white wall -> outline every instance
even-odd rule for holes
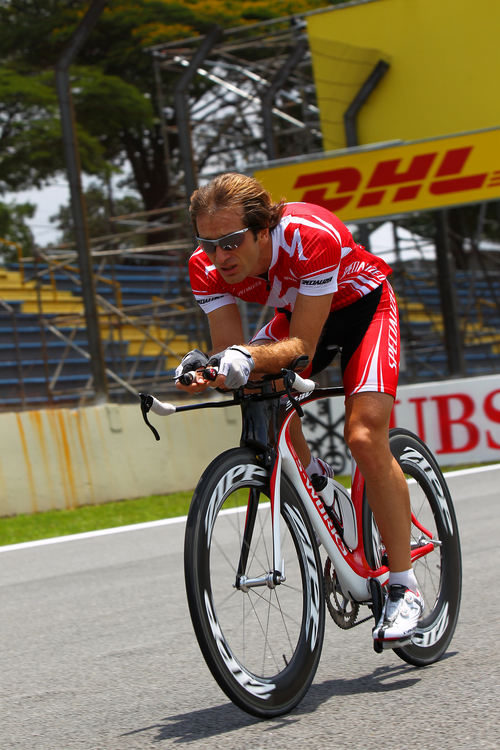
[[[241,422],[238,408],[213,409],[175,414],[167,418],[151,417],[162,438],[158,443],[143,421],[139,405],[105,405],[78,409],[52,409],[0,414],[0,516],[54,509],[74,508],[78,506],[194,488],[201,473],[211,459],[224,450],[239,444]]]
[[[54,409],[0,414],[0,516],[54,509],[72,508],[82,505],[194,489],[202,471],[214,457],[224,450],[239,445],[241,421],[238,407],[189,411],[166,418],[150,416],[162,438],[157,442],[142,420],[139,405],[105,405],[78,409]],[[500,460],[500,375],[400,387],[393,417],[394,424],[416,431],[429,445],[442,465]],[[343,412],[343,398],[332,399],[335,419]]]

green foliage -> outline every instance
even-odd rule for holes
[[[104,187],[95,181],[84,191],[85,199],[88,231],[90,237],[100,237],[111,234],[116,231],[124,231],[129,227],[110,221],[110,217],[123,215],[141,211],[143,205],[138,197],[131,195],[127,195],[114,199]],[[59,242],[72,242],[74,238],[73,227],[73,220],[70,205],[60,207],[58,213],[50,217],[50,221],[55,224],[61,233]],[[121,241],[120,246],[124,247],[128,246],[132,247],[144,243],[144,237],[134,236],[129,240],[125,239]]]
[[[38,186],[46,173],[48,163],[51,171],[54,158],[50,151],[56,146],[53,141],[57,108],[55,94],[46,83],[46,79],[35,74],[24,75],[3,66],[0,70],[0,193],[9,190],[17,190],[32,186]],[[60,139],[60,132],[55,135]]]
[[[65,167],[63,155],[61,130],[57,97],[53,87],[53,75],[45,72],[20,73],[8,67],[0,67],[0,193],[32,188],[40,188]],[[85,170],[91,174],[101,172],[105,167],[101,146],[97,138],[79,124],[78,135],[82,164]]]
[[[33,204],[25,203],[16,205],[12,203],[8,204],[0,202],[0,255],[7,260],[17,260],[18,255],[17,244],[21,249],[24,255],[29,254],[32,250],[34,239],[30,228],[26,221],[34,216],[36,208]]]
[[[127,130],[139,133],[154,126],[154,113],[149,95],[141,92],[134,86],[115,75],[106,75],[97,68],[85,67],[73,68],[71,79],[76,118],[81,128],[98,141],[108,162],[120,160],[123,155],[123,131]]]
[[[227,28],[302,12],[325,5],[320,0],[151,0],[109,0],[96,25],[80,50],[71,71],[71,84],[77,124],[81,166],[84,172],[105,179],[113,170],[127,165],[146,210],[169,204],[171,187],[164,167],[165,153],[159,121],[159,109],[151,54],[145,50],[153,45],[205,33],[214,24]],[[57,63],[91,3],[78,0],[13,0],[0,5],[0,115],[0,193],[43,186],[65,168],[54,72]],[[169,152],[175,151],[176,133],[171,130]]]

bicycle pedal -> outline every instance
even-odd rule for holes
[[[374,649],[377,653],[381,653],[385,650],[388,650],[402,647],[412,644],[412,638],[410,635],[409,637],[397,640],[384,640],[382,639],[373,641]]]

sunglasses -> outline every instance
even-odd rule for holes
[[[199,237],[195,237],[197,242],[207,254],[214,254],[218,245],[222,250],[227,251],[234,250],[240,247],[245,238],[245,234],[251,227],[247,227],[216,239],[206,239]]]

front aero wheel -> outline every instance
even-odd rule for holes
[[[308,518],[293,488],[284,477],[281,483],[281,547],[285,581],[275,585],[271,577],[273,547],[268,475],[249,449],[231,449],[216,459],[204,473],[194,494],[187,522],[185,544],[185,575],[187,595],[192,621],[201,650],[214,677],[227,696],[242,709],[254,715],[267,718],[288,712],[301,700],[312,681],[320,658],[324,632],[324,605],[321,563]],[[259,579],[263,585],[254,585]]]
[[[432,550],[414,561],[413,568],[426,606],[410,645],[394,649],[395,653],[404,660],[416,666],[423,666],[437,661],[446,650],[452,638],[456,625],[460,606],[462,573],[460,544],[458,526],[449,490],[443,475],[434,457],[425,444],[414,434],[399,427],[390,431],[390,448],[408,480],[412,513],[411,544],[413,552],[426,546]],[[369,522],[364,517],[365,553],[370,566],[377,567],[383,561],[384,549],[367,504],[365,510],[370,516]]]

